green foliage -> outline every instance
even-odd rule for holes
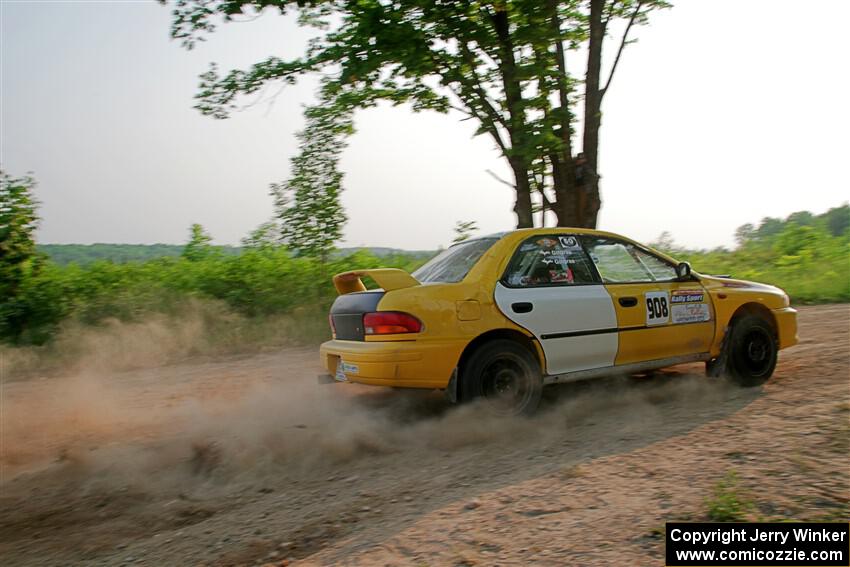
[[[840,207],[833,208],[829,210],[821,217],[827,228],[833,236],[839,236],[847,233],[850,228],[850,206],[846,203]]]
[[[202,227],[192,231],[197,255],[175,256],[169,248],[170,256],[123,263],[101,260],[61,265],[35,253],[27,262],[13,295],[0,296],[0,340],[21,344],[44,344],[64,322],[72,320],[85,325],[101,325],[111,320],[136,321],[154,313],[179,317],[193,300],[213,300],[245,319],[245,334],[255,324],[261,327],[273,316],[290,316],[307,326],[298,333],[301,338],[318,339],[326,332],[325,315],[336,294],[329,275],[347,270],[394,266],[412,272],[434,254],[428,251],[408,252],[384,248],[339,250],[325,259],[295,255],[266,237],[275,227],[267,226],[255,231],[238,253],[217,253],[220,248],[210,247]],[[768,231],[762,225],[738,232],[745,236],[736,250],[689,251],[677,248],[669,234],[656,243],[680,259],[689,260],[698,272],[721,274],[778,285],[787,291],[794,302],[850,301],[850,223],[839,223],[846,205],[813,217],[805,227],[789,220],[767,219]],[[844,231],[834,235],[835,226],[844,226]],[[150,254],[161,249],[153,246]]]
[[[3,302],[0,324],[0,338],[19,344],[41,344],[49,340],[61,323],[71,318],[85,325],[99,325],[109,320],[132,321],[157,313],[172,315],[180,312],[187,302],[195,298],[221,301],[237,314],[256,320],[278,315],[309,313],[326,332],[326,313],[336,294],[329,274],[355,269],[379,266],[396,267],[412,271],[429,258],[423,254],[390,254],[379,257],[367,251],[333,255],[323,264],[319,259],[294,256],[280,245],[244,249],[239,255],[210,254],[188,257],[165,257],[148,261],[119,264],[108,261],[96,261],[85,265],[71,264],[63,266],[47,261],[25,279],[16,298]],[[11,323],[15,323],[19,332],[11,332]]]
[[[11,296],[16,294],[19,287],[32,266],[32,261],[36,254],[34,233],[38,223],[37,204],[33,195],[36,183],[31,177],[14,178],[0,169],[0,296]]]
[[[280,227],[276,221],[270,221],[261,224],[246,237],[242,239],[242,247],[249,249],[263,249],[277,247],[280,243]]]
[[[680,250],[670,240],[658,248],[665,250],[678,259],[689,261],[695,270],[702,273],[730,275],[735,278],[750,280],[776,285],[785,290],[795,303],[850,302],[850,207],[844,205],[820,215],[814,215],[805,211],[792,214],[786,219],[764,218],[758,227],[744,225],[736,231],[737,248],[732,251],[721,248],[713,250]]]
[[[665,0],[508,0],[476,2],[435,2],[431,0],[404,0],[389,2],[350,0],[177,0],[174,4],[171,34],[189,49],[215,30],[218,23],[242,14],[257,14],[265,10],[298,14],[300,26],[310,27],[315,35],[304,52],[288,60],[274,55],[249,67],[222,73],[214,63],[201,77],[196,108],[214,118],[227,118],[244,96],[256,95],[271,84],[289,85],[306,75],[318,75],[322,88],[322,107],[347,117],[353,110],[375,106],[380,101],[411,105],[415,111],[456,109],[478,124],[477,134],[490,135],[515,174],[519,226],[532,226],[532,190],[546,199],[562,225],[576,225],[569,220],[583,217],[575,177],[574,148],[581,136],[591,182],[595,188],[596,153],[602,101],[617,65],[612,65],[607,79],[600,72],[606,36],[612,38],[617,63],[635,25],[646,24],[651,11],[670,6]],[[587,58],[587,75],[583,82],[569,72],[565,56]],[[575,131],[578,100],[585,106],[584,136]]]
[[[281,240],[298,256],[318,258],[324,263],[332,252],[335,244],[342,236],[342,230],[347,218],[340,201],[341,186],[343,174],[338,168],[339,158],[346,145],[346,137],[353,130],[349,113],[339,111],[332,105],[313,107],[307,111],[307,125],[297,136],[300,143],[300,151],[291,161],[291,178],[284,183],[272,184],[271,188],[281,232]]]
[[[706,499],[707,515],[709,521],[720,522],[729,522],[744,521],[747,510],[753,507],[751,503],[739,494],[737,473],[730,471],[715,485],[712,497]]]
[[[87,265],[97,261],[110,261],[115,263],[142,262],[158,258],[171,257],[180,257],[186,245],[170,244],[111,244],[99,243],[86,245],[78,244],[37,244],[37,250],[47,256],[53,262],[60,265],[66,265],[72,263]],[[239,247],[217,245],[212,247],[216,254],[237,255],[242,251]]]
[[[475,221],[457,221],[454,228],[455,236],[453,239],[453,243],[461,242],[469,239],[473,235],[471,234],[479,229]]]
[[[101,260],[115,263],[142,262],[163,258],[180,258],[186,245],[172,244],[108,244],[100,243],[87,245],[73,244],[37,244],[36,249],[54,263],[63,266],[73,263],[85,266]],[[241,246],[215,245],[211,246],[214,254],[232,256],[241,254],[244,248],[279,246],[280,228],[275,222],[267,222],[262,224],[242,240]],[[434,251],[410,251],[381,247],[352,247],[335,250],[334,255],[349,255],[358,251],[366,251],[378,257],[383,257],[399,253],[419,257],[429,258],[434,255]]]
[[[192,261],[202,260],[212,254],[213,250],[210,244],[212,238],[204,229],[201,225],[196,223],[190,226],[190,238],[183,250],[182,257]]]
[[[42,258],[36,252],[34,233],[38,224],[37,203],[33,195],[36,183],[31,177],[14,178],[0,169],[0,336],[7,336],[15,340],[23,334],[29,322],[29,313],[24,304],[29,294],[28,285],[32,278],[40,273],[44,263]]]

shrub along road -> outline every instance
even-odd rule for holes
[[[315,386],[315,349],[293,349],[278,353],[117,372],[104,365],[85,367],[68,376],[5,382],[3,386],[2,483],[0,487],[0,563],[9,565],[126,564],[391,564],[661,564],[664,522],[713,518],[846,520],[850,513],[850,306],[834,305],[800,309],[800,345],[781,353],[777,374],[765,387],[745,391],[704,377],[700,365],[683,366],[648,377],[615,378],[548,389],[543,411],[533,419],[493,419],[474,407],[450,408],[434,393],[408,393],[345,385]]]

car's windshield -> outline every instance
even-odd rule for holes
[[[449,248],[436,256],[412,274],[420,283],[453,283],[461,281],[475,264],[483,255],[498,239],[494,238],[483,238],[460,243]]]

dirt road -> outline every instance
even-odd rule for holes
[[[704,377],[700,365],[683,366],[649,378],[620,378],[563,386],[548,391],[542,413],[532,419],[495,419],[472,407],[451,408],[434,393],[407,393],[347,385],[315,386],[316,356],[314,348],[117,373],[89,368],[70,376],[7,381],[1,386],[0,565],[251,565],[255,564],[444,565],[558,565],[662,565],[664,521],[705,519],[717,483],[726,479],[740,502],[740,512],[750,519],[850,519],[850,305],[801,308],[800,345],[781,353],[777,373],[765,387],[745,391]]]

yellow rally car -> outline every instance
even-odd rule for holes
[[[783,290],[767,285],[699,274],[685,264],[621,236],[601,231],[564,228],[523,229],[465,241],[439,254],[411,275],[400,269],[376,269],[342,273],[333,278],[339,294],[329,313],[334,338],[321,346],[321,359],[329,374],[320,376],[320,382],[341,381],[383,386],[444,389],[452,402],[483,398],[517,414],[536,410],[543,385],[608,375],[636,373],[687,362],[705,361],[709,375],[725,375],[743,386],[760,385],[774,373],[778,350],[797,343],[796,313]],[[370,276],[382,289],[368,291],[360,279]]]

